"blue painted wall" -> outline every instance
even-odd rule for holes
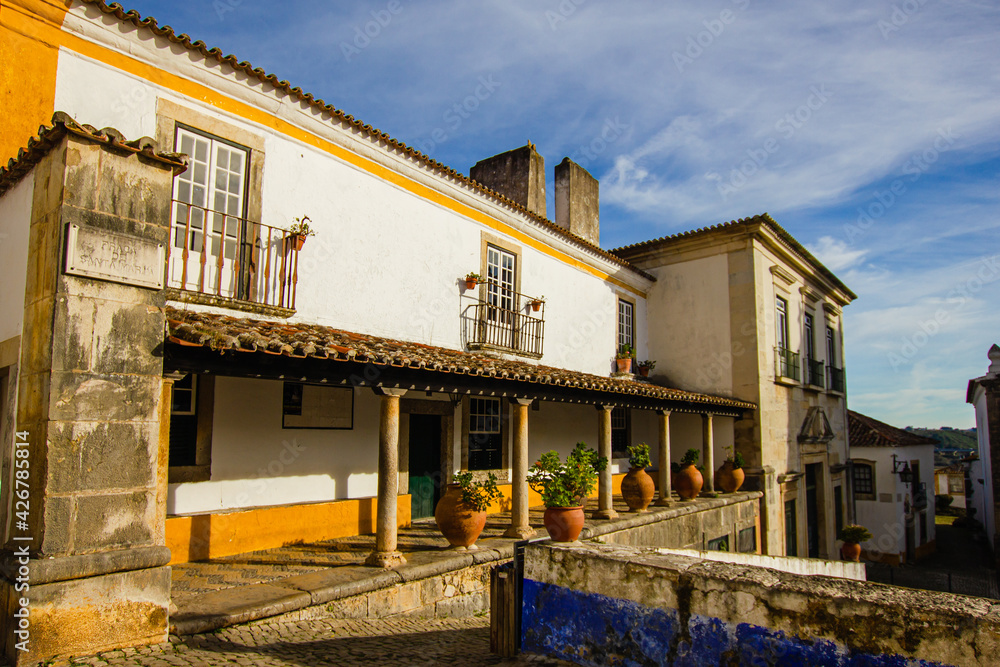
[[[522,612],[522,651],[557,657],[583,665],[606,666],[674,665],[680,667],[700,667],[720,665],[802,667],[933,667],[942,663],[914,660],[898,655],[873,655],[854,652],[829,640],[810,641],[746,623],[732,624],[719,619],[695,615],[682,619],[679,610],[650,607],[631,601],[578,591],[525,579]]]

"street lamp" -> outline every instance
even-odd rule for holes
[[[913,482],[914,476],[913,472],[910,467],[908,462],[903,462],[897,461],[897,456],[893,454],[893,474],[899,474],[900,479],[903,483],[908,485]],[[902,467],[900,468],[900,463],[902,463]]]

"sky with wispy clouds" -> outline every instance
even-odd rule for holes
[[[156,2],[144,0],[124,4],[263,68],[466,174],[475,161],[533,141],[547,162],[551,219],[552,168],[568,155],[601,180],[601,245],[610,248],[767,211],[841,278],[860,298],[844,310],[849,406],[894,425],[970,427],[974,411],[964,402],[967,380],[985,374],[988,348],[1000,338],[1000,3],[953,0],[844,0],[836,3],[745,0],[599,2],[595,0],[496,0],[481,2],[389,0],[350,2],[233,0]]]

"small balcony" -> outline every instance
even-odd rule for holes
[[[776,368],[776,377],[789,379],[797,382],[800,376],[799,354],[780,346],[775,348]]]
[[[462,316],[464,338],[469,350],[489,350],[512,353],[533,358],[541,358],[543,354],[545,303],[539,299],[515,292],[491,281],[487,281],[478,288],[486,300],[477,300],[464,308]]]
[[[828,365],[827,370],[829,383],[828,384],[829,389],[835,392],[844,393],[845,389],[845,374],[843,369]]]
[[[285,230],[216,211],[174,200],[172,204],[172,223],[167,262],[167,287],[178,291],[184,300],[203,300],[209,302],[232,300],[287,310],[295,309],[299,250],[294,237],[288,237]],[[191,299],[191,295],[205,297]]]
[[[805,383],[811,386],[821,388],[825,387],[825,367],[823,362],[810,359],[806,361],[805,376]]]

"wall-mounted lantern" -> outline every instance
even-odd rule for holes
[[[901,462],[897,460],[897,456],[893,454],[893,474],[899,474],[900,479],[903,483],[908,485],[914,481],[914,474],[910,467],[908,462]]]

